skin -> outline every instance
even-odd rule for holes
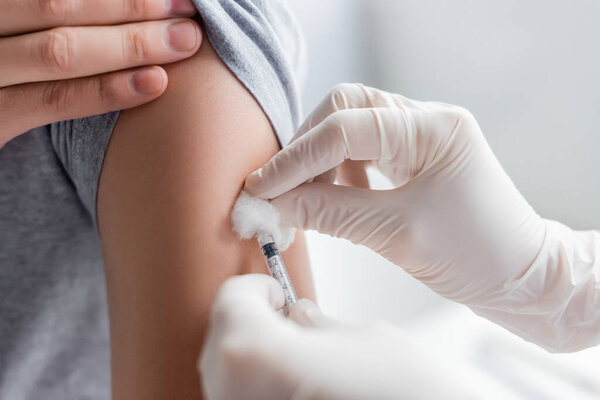
[[[167,86],[167,76],[164,69],[156,65],[178,61],[193,55],[200,46],[201,34],[199,26],[190,18],[174,18],[194,15],[196,10],[190,0],[77,0],[0,0],[0,148],[13,138],[35,127],[54,122],[88,116],[133,107],[155,99],[163,93]]]
[[[165,67],[171,79],[166,93],[156,101],[121,113],[106,155],[100,182],[98,205],[99,224],[105,260],[110,320],[113,396],[114,400],[195,399],[203,398],[196,366],[207,327],[210,307],[218,287],[230,276],[255,272],[267,273],[262,255],[255,241],[241,241],[233,234],[230,222],[230,211],[247,175],[268,161],[280,148],[267,118],[252,96],[218,58],[208,41],[204,41],[198,53],[193,58]],[[284,255],[299,296],[315,298],[302,235]]]

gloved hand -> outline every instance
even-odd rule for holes
[[[337,87],[309,117],[289,146],[276,155],[270,162],[247,178],[244,190],[255,196],[272,200],[281,213],[283,221],[303,229],[312,229],[367,246],[398,265],[441,295],[469,306],[476,312],[551,350],[568,351],[595,345],[600,341],[600,234],[594,231],[576,232],[557,222],[541,219],[520,194],[493,154],[473,116],[464,108],[436,102],[421,102],[359,85],[346,84]],[[380,169],[396,186],[394,190],[376,191],[334,185],[332,170],[346,159],[364,160]]]
[[[433,360],[398,328],[384,324],[356,325],[344,324],[324,316],[310,300],[302,299],[292,307],[290,319],[286,319],[279,311],[284,303],[284,294],[278,283],[271,277],[259,273],[231,278],[219,290],[213,305],[208,336],[198,365],[207,397],[213,400],[326,400],[458,399],[487,398],[475,393],[470,380],[453,373],[451,360]]]

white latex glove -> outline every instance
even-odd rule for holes
[[[326,400],[467,399],[486,397],[473,394],[469,379],[462,379],[452,372],[451,360],[433,360],[398,328],[383,324],[357,325],[343,324],[327,317],[310,301],[303,299],[294,305],[288,320],[279,311],[284,303],[283,290],[273,278],[259,273],[231,278],[220,289],[212,308],[209,331],[199,365],[206,396],[212,400]]]
[[[289,146],[276,155],[267,165],[250,175],[246,181],[245,190],[252,195],[273,200],[285,222],[304,229],[312,229],[367,246],[403,268],[441,295],[469,306],[476,312],[502,325],[524,338],[556,351],[571,351],[598,344],[600,337],[600,234],[594,231],[578,232],[556,222],[540,218],[520,194],[493,154],[473,116],[464,108],[435,102],[420,102],[360,85],[346,84],[336,88],[310,116]],[[390,178],[397,188],[384,192],[333,185],[331,170],[347,159],[367,160]]]

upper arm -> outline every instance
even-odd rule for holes
[[[278,149],[277,141],[268,120],[252,96],[218,58],[206,39],[199,52],[191,59],[168,66],[169,84],[166,94],[156,101],[138,108],[122,112],[110,141],[101,175],[98,198],[98,217],[106,268],[110,320],[113,394],[115,400],[195,398],[200,396],[199,380],[195,367],[206,327],[209,308],[217,288],[228,276],[251,272],[266,272],[260,249],[254,241],[239,241],[231,230],[229,213],[248,173],[264,164]],[[312,297],[312,289],[303,242],[299,239],[285,256],[300,296]]]

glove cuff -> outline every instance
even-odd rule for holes
[[[600,343],[600,233],[596,231],[575,231],[555,221],[544,220],[546,227],[546,235],[541,249],[533,263],[520,278],[507,285],[495,296],[495,300],[484,305],[470,306],[474,312],[499,324],[527,340],[534,342],[551,351],[565,352],[580,350]]]

